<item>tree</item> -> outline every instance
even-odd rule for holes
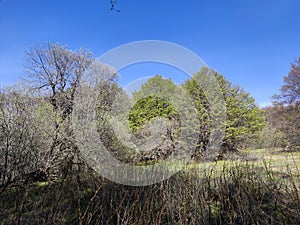
[[[205,151],[209,141],[210,131],[210,121],[211,123],[210,116],[209,103],[204,91],[201,88],[196,80],[197,80],[201,79],[202,75],[208,71],[204,69],[197,73],[193,76],[193,78],[187,80],[183,85],[183,87],[187,92],[193,98],[195,107],[196,107],[197,116],[197,120],[199,120],[199,123],[200,127],[199,127],[194,131],[198,133],[198,135],[197,144],[195,153],[193,157],[199,157],[203,151]]]
[[[85,71],[92,63],[94,59],[91,52],[83,50],[82,49],[76,52],[68,49],[64,46],[60,44],[53,44],[49,42],[45,45],[35,45],[30,51],[26,52],[26,63],[25,68],[33,87],[42,91],[49,96],[49,99],[55,110],[60,109],[62,116],[64,119],[71,114],[74,95],[79,84],[79,82]]]
[[[198,117],[200,122],[198,143],[197,150],[200,153],[206,150],[207,143],[209,142],[209,137],[211,133],[211,118],[212,114],[217,112],[211,112],[210,108],[210,104],[205,93],[195,80],[208,74],[215,77],[217,81],[224,99],[226,107],[227,117],[225,124],[226,127],[225,136],[222,147],[221,152],[231,151],[239,147],[243,147],[245,141],[250,138],[254,138],[257,132],[261,130],[264,124],[264,121],[262,112],[256,104],[254,99],[248,93],[238,86],[233,86],[231,82],[227,81],[224,76],[208,68],[203,68],[200,72],[196,73],[193,77],[185,82],[184,87],[187,91],[194,99]]]
[[[169,119],[167,118],[175,117],[176,113],[174,106],[167,100],[154,95],[150,95],[148,96],[143,98],[137,101],[137,102],[133,107],[129,114],[129,119],[130,125],[129,123],[130,128],[134,131],[136,131],[148,122],[148,123],[154,119],[158,117],[163,117]]]
[[[255,102],[255,99],[247,92],[239,86],[233,86],[229,81],[227,88],[223,88],[227,112],[226,128],[226,132],[225,141],[223,146],[225,151],[234,149],[238,148],[242,148],[246,147],[246,142],[249,142],[251,140],[256,140],[259,134],[258,132],[261,131],[264,126],[264,119],[263,112]],[[224,79],[221,75],[219,79]]]
[[[280,90],[280,94],[273,97],[274,101],[274,106],[276,110],[277,118],[280,118],[282,121],[279,126],[279,129],[284,132],[287,137],[290,146],[295,147],[300,145],[299,132],[300,134],[300,57],[293,63],[291,63],[291,67],[288,75],[284,77],[284,83]]]
[[[176,118],[176,111],[174,107],[170,102],[171,97],[175,94],[176,85],[169,79],[165,79],[158,74],[150,79],[144,84],[142,85],[141,90],[133,92],[133,97],[136,102],[129,114],[129,122],[130,128],[134,131],[136,131],[144,125],[154,119],[159,117],[168,118]]]
[[[293,63],[291,63],[291,67],[289,72],[287,76],[284,77],[284,83],[280,90],[280,92],[281,92],[279,96],[275,96],[275,98],[277,97],[280,101],[280,103],[283,103],[288,105],[295,104],[300,102],[300,58]]]
[[[52,119],[54,120],[49,128],[52,132],[52,145],[46,154],[48,163],[49,164],[48,169],[56,171],[55,173],[60,174],[64,173],[72,168],[75,164],[79,165],[80,158],[78,150],[75,143],[71,126],[71,118],[76,90],[77,90],[80,80],[86,70],[94,61],[91,52],[83,50],[73,51],[60,44],[53,44],[49,42],[44,45],[36,45],[26,53],[26,63],[25,68],[28,75],[31,86],[40,93],[41,97],[48,100],[52,107],[53,114]]]
[[[177,86],[173,83],[171,79],[164,79],[162,76],[156,75],[143,84],[140,90],[133,92],[133,100],[135,103],[128,114],[129,126],[136,136],[140,139],[149,141],[151,138],[155,143],[152,151],[146,151],[141,153],[142,160],[155,160],[166,157],[174,151],[176,139],[176,133],[178,130],[178,122],[179,117],[176,106],[172,100],[176,99],[178,90],[176,90]]]
[[[101,141],[105,148],[116,158],[122,161],[132,161],[132,150],[124,145],[118,138],[115,134],[115,130],[111,123],[116,120],[111,120],[112,116],[120,116],[124,117],[124,114],[122,110],[127,105],[129,100],[127,95],[124,91],[117,83],[118,75],[114,69],[106,65],[102,65],[99,63],[95,64],[93,75],[96,75],[96,84],[95,95],[96,93],[98,98],[97,101],[97,130]],[[120,124],[114,124],[119,132],[124,133]]]
[[[159,75],[156,75],[150,79],[144,84],[142,85],[141,90],[133,92],[133,96],[135,100],[140,99],[146,97],[150,95],[159,95],[164,96],[165,99],[169,100],[174,93],[175,93],[176,87],[176,86],[171,79],[166,79]]]

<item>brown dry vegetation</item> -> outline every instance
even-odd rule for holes
[[[45,182],[29,183],[25,185],[15,185],[8,188],[1,196],[0,206],[2,210],[0,214],[0,224],[6,225],[11,224],[116,224],[262,224],[298,224],[300,216],[300,175],[299,171],[300,159],[300,153],[283,152],[279,150],[270,151],[266,150],[257,150],[251,153],[256,155],[258,160],[249,162],[245,161],[220,161],[216,163],[210,163],[208,168],[202,171],[194,164],[187,166],[186,170],[177,174],[170,179],[159,184],[143,187],[131,187],[113,183],[100,177],[91,171],[84,174],[68,174],[64,179],[49,183]]]

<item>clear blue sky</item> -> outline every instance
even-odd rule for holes
[[[175,1],[171,0],[119,0],[116,7],[122,12],[110,11],[110,0],[88,0],[84,1],[54,0],[0,0],[0,85],[10,84],[23,74],[24,54],[25,50],[37,43],[43,43],[49,40],[53,42],[60,42],[67,45],[73,49],[88,48],[98,57],[112,48],[125,43],[140,40],[161,40],[173,42],[188,48],[197,54],[211,67],[221,73],[232,82],[240,85],[252,94],[260,105],[270,102],[270,96],[278,92],[283,80],[283,76],[287,74],[291,63],[296,58],[300,56],[300,0],[206,0]],[[127,71],[123,71],[122,82],[125,83],[139,76],[148,76],[158,73],[166,77],[176,77],[176,71],[165,67],[159,67],[157,71],[150,67],[137,67]]]

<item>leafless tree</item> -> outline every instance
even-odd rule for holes
[[[72,110],[72,103],[76,89],[84,72],[89,66],[93,62],[92,53],[88,51],[82,50],[75,52],[60,44],[53,44],[49,42],[45,45],[37,45],[27,52],[26,53],[26,57],[27,61],[25,67],[27,73],[34,87],[42,90],[49,95],[50,100],[55,110],[57,109],[61,109],[64,117],[70,114]]]
[[[34,89],[39,90],[44,99],[48,99],[52,107],[52,125],[54,129],[48,128],[52,130],[52,144],[46,155],[49,170],[55,170],[55,173],[61,174],[65,173],[71,169],[75,161],[79,163],[79,154],[73,139],[71,124],[71,118],[75,94],[79,84],[80,80],[84,74],[85,70],[92,64],[94,60],[91,52],[85,50],[73,51],[60,44],[54,44],[49,42],[44,45],[36,45],[26,53],[26,59],[25,70],[30,82]],[[60,166],[53,166],[58,164]]]
[[[280,121],[279,123],[279,127],[286,135],[288,139],[289,144],[288,145],[295,148],[300,147],[299,135],[300,129],[300,69],[300,57],[293,63],[291,63],[291,67],[288,75],[284,77],[284,83],[280,90],[280,94],[274,96],[274,107],[276,114],[275,118]]]

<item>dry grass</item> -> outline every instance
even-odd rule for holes
[[[2,210],[0,214],[0,224],[6,225],[11,224],[76,224],[80,225],[103,224],[179,224],[298,224],[300,216],[300,174],[298,169],[300,153],[284,153],[277,151],[268,151],[258,150],[253,154],[261,154],[262,160],[249,162],[241,161],[224,161],[208,164],[209,168],[205,170],[199,170],[198,165],[190,165],[182,172],[177,174],[167,181],[147,187],[132,187],[119,185],[90,174],[83,174],[79,177],[71,175],[64,180],[54,183],[33,184],[21,187],[10,187],[1,197],[0,206]]]

